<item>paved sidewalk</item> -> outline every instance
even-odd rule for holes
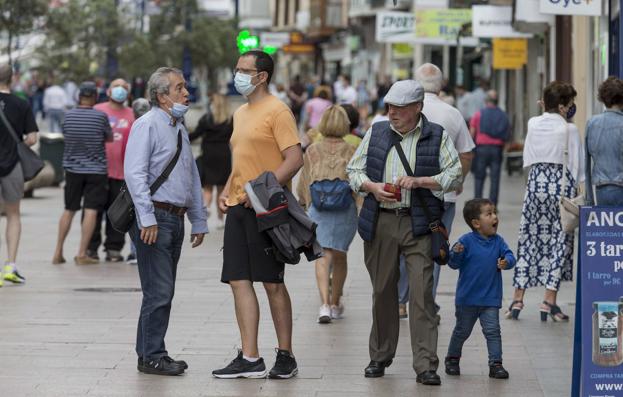
[[[396,359],[384,378],[365,379],[362,371],[369,361],[367,344],[371,322],[371,289],[368,275],[363,264],[362,241],[357,237],[349,254],[349,272],[344,296],[345,318],[328,325],[316,324],[318,301],[313,265],[302,263],[287,268],[287,282],[294,305],[294,348],[301,373],[293,380],[218,380],[211,377],[211,371],[228,363],[235,355],[239,341],[230,288],[220,282],[222,231],[216,229],[216,218],[211,219],[212,229],[203,246],[193,250],[186,241],[179,269],[176,294],[166,345],[173,357],[189,361],[190,369],[183,377],[162,377],[137,373],[134,340],[141,295],[136,267],[122,263],[77,267],[71,260],[77,248],[80,227],[75,223],[66,244],[67,264],[55,266],[50,263],[56,238],[57,222],[62,210],[62,189],[50,188],[35,191],[35,198],[23,201],[23,234],[19,258],[21,270],[28,280],[24,286],[6,285],[0,289],[0,350],[2,357],[0,368],[0,396],[17,396],[332,396],[568,396],[570,392],[573,325],[538,321],[538,306],[543,290],[528,290],[525,309],[517,323],[502,319],[504,364],[510,373],[510,380],[490,380],[488,376],[486,345],[478,324],[465,346],[461,377],[447,377],[440,366],[442,387],[423,386],[416,383],[412,367],[407,322],[402,320],[399,348]],[[501,195],[501,233],[515,251],[524,182],[522,175],[511,178],[504,176]],[[444,267],[438,293],[441,315],[438,353],[443,362],[454,323],[453,300],[457,272]],[[274,363],[276,341],[265,294],[257,284],[262,313],[260,328],[260,351],[270,367]],[[564,284],[560,296],[562,310],[573,316],[574,284]],[[468,230],[461,217],[461,202],[454,224],[453,240]],[[504,272],[506,305],[512,293],[512,272]],[[473,189],[469,179],[463,198],[471,197]],[[6,256],[4,240],[0,256]]]

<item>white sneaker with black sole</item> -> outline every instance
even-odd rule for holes
[[[274,367],[270,371],[268,377],[272,379],[286,379],[294,377],[298,374],[298,370],[297,363],[293,355],[289,351],[285,350],[275,349],[277,353],[276,361]]]
[[[266,378],[268,373],[263,358],[259,358],[256,362],[251,362],[243,358],[242,351],[239,351],[237,357],[231,361],[229,365],[224,368],[212,371],[212,375],[217,378],[225,379],[244,378]]]
[[[327,304],[322,304],[319,309],[319,313],[317,322],[321,324],[324,324],[331,323],[331,318],[332,320],[331,313],[331,309],[329,305]]]

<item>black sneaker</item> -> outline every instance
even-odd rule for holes
[[[241,352],[240,350],[237,356],[229,365],[224,368],[212,371],[212,375],[217,378],[225,379],[242,378],[265,378],[267,375],[267,370],[263,358],[259,358],[259,360],[255,362],[251,362],[243,358],[242,350]]]
[[[173,359],[169,356],[163,356],[164,360],[168,361],[167,362],[175,364],[182,367],[184,370],[188,369],[188,365],[185,361],[181,360],[175,360]],[[144,367],[144,363],[142,357],[139,357],[138,360],[137,365],[137,369],[139,372],[143,372]]]
[[[297,375],[298,371],[296,360],[292,354],[286,350],[275,349],[277,353],[275,365],[270,371],[268,376],[272,379],[286,379],[291,378]]]
[[[501,362],[496,362],[489,366],[490,371],[489,372],[489,376],[490,378],[501,379],[508,379],[509,375],[508,371],[506,371]]]
[[[129,254],[126,260],[126,263],[130,265],[135,265],[137,264],[137,260],[136,255],[132,254]]]
[[[139,365],[137,367],[139,371],[146,374],[165,375],[173,376],[182,374],[184,372],[184,368],[182,366],[168,360],[164,357],[160,357],[160,358],[148,361],[144,361],[142,367]]]
[[[108,262],[120,262],[124,260],[124,258],[121,254],[120,251],[114,250],[107,250],[105,260]]]
[[[460,374],[460,359],[455,357],[446,357],[445,360],[445,373],[449,375],[455,376],[459,376]]]

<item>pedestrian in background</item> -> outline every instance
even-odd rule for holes
[[[165,338],[169,322],[175,288],[177,268],[185,235],[184,217],[186,213],[191,224],[190,241],[194,249],[203,242],[204,234],[208,232],[206,208],[203,204],[199,174],[193,156],[183,118],[189,108],[189,95],[182,72],[174,68],[161,67],[154,72],[148,82],[148,91],[152,107],[150,111],[138,119],[132,127],[125,154],[124,172],[128,189],[135,207],[136,219],[129,232],[136,247],[139,274],[143,296],[137,330],[136,347],[138,371],[149,374],[162,375],[179,375],[188,368],[187,362],[171,359],[165,345]],[[150,188],[172,160],[176,161],[171,173],[157,190],[151,195]]]
[[[201,136],[201,154],[198,162],[203,190],[204,202],[209,210],[212,205],[213,190],[216,188],[218,198],[221,194],[230,175],[232,159],[229,143],[233,132],[233,123],[227,98],[215,92],[211,97],[209,112],[202,116],[195,131],[190,136],[191,141]],[[224,214],[217,209],[217,215],[219,222],[219,228],[224,228]]]
[[[541,286],[545,288],[544,299],[540,306],[541,321],[546,321],[549,315],[553,321],[568,321],[568,316],[562,312],[556,300],[561,281],[571,281],[573,276],[573,255],[574,233],[568,234],[561,227],[559,203],[562,195],[573,199],[577,194],[577,188],[584,178],[584,156],[578,129],[569,121],[575,112],[575,99],[577,92],[571,84],[554,80],[546,86],[543,92],[542,102],[545,112],[541,115],[530,119],[524,147],[523,164],[524,168],[530,167],[523,205],[518,242],[517,263],[514,273],[513,285],[515,290],[511,305],[506,313],[507,318],[517,319],[524,306],[523,301],[526,289]],[[563,169],[566,169],[567,184],[565,193],[562,191]],[[568,162],[564,165],[564,154],[568,149]]]
[[[370,362],[364,372],[365,377],[381,377],[394,358],[398,342],[399,321],[398,312],[398,262],[400,254],[405,255],[410,286],[410,327],[414,369],[417,374],[416,382],[428,385],[441,385],[441,380],[436,372],[438,365],[437,349],[438,323],[432,291],[434,265],[432,256],[431,237],[427,212],[435,220],[439,220],[443,212],[443,193],[456,189],[461,180],[461,169],[458,154],[443,127],[429,121],[421,114],[424,98],[424,88],[413,79],[395,82],[385,97],[385,102],[389,107],[389,121],[373,124],[347,167],[352,190],[367,193],[359,219],[359,233],[364,241],[365,264],[370,274],[373,290],[373,321],[369,343]],[[415,169],[414,177],[409,176],[399,154],[398,148],[402,149],[410,167]],[[400,195],[386,191],[386,183],[400,186]],[[421,205],[415,194],[420,195],[428,210]]]
[[[216,378],[262,378],[267,376],[278,379],[290,378],[298,374],[298,366],[292,351],[292,306],[289,294],[284,282],[285,264],[277,260],[273,252],[273,243],[265,233],[259,232],[256,217],[243,186],[268,170],[273,172],[280,185],[290,187],[292,179],[303,165],[303,157],[295,118],[285,104],[269,93],[268,88],[274,69],[274,63],[271,57],[263,51],[252,50],[244,53],[237,61],[234,79],[236,90],[248,99],[248,103],[241,106],[234,114],[234,130],[231,141],[233,163],[232,172],[225,188],[219,199],[219,208],[227,214],[224,237],[222,282],[230,285],[234,297],[236,317],[240,332],[242,348],[228,366],[211,372]],[[276,361],[272,369],[268,372],[258,349],[258,331],[260,310],[253,282],[261,282],[267,294],[278,342]]]
[[[443,84],[443,73],[435,64],[425,63],[416,69],[415,77],[425,90],[423,113],[428,120],[443,127],[458,153],[461,166],[462,178],[457,190],[444,194],[444,211],[441,219],[449,235],[451,233],[452,225],[455,216],[457,196],[462,192],[462,180],[469,172],[473,156],[472,151],[475,145],[467,129],[462,116],[458,110],[444,102],[440,97]],[[404,318],[408,315],[406,305],[408,301],[409,288],[408,280],[404,257],[401,257],[400,264],[399,295],[399,317]],[[435,262],[433,277],[433,297],[436,298],[436,293],[440,277],[441,266]],[[435,303],[438,312],[440,307]]]
[[[346,75],[342,75],[342,85],[339,96],[337,96],[337,100],[338,104],[349,104],[356,107],[357,97],[357,91],[351,84],[351,78]]]
[[[341,319],[345,308],[341,299],[347,274],[347,251],[356,233],[357,223],[357,210],[346,172],[346,166],[357,148],[344,141],[343,137],[350,133],[348,116],[341,106],[333,105],[325,111],[317,128],[324,138],[307,148],[304,157],[304,164],[297,188],[298,201],[308,210],[310,218],[317,224],[316,237],[325,254],[315,262],[316,278],[321,300],[317,322],[322,323],[330,323],[333,319]],[[323,188],[341,193],[342,200],[329,208],[318,207],[310,190],[322,191]]]
[[[105,142],[113,142],[113,135],[107,115],[99,110],[93,109],[97,96],[97,89],[94,83],[86,81],[80,85],[78,106],[68,111],[63,122],[64,147],[63,160],[63,167],[65,171],[65,209],[59,221],[58,237],[52,263],[61,264],[66,262],[63,253],[64,242],[70,230],[72,221],[76,212],[83,208],[84,210],[80,243],[78,253],[74,258],[75,263],[80,265],[97,264],[98,260],[87,256],[86,252],[96,224],[97,213],[105,208],[108,196],[107,159],[106,160]]]
[[[468,201],[463,208],[464,219],[472,231],[461,236],[450,252],[449,268],[460,270],[456,289],[455,308],[456,323],[450,341],[445,361],[445,372],[449,375],[460,376],[460,361],[463,345],[470,335],[477,320],[480,320],[483,333],[487,341],[489,378],[504,379],[510,376],[502,364],[502,340],[499,319],[499,315],[503,294],[503,287],[501,270],[508,270],[515,266],[516,258],[502,237],[497,234],[499,221],[495,204],[490,200],[477,198]]]
[[[299,125],[301,118],[301,113],[304,104],[307,99],[307,93],[305,85],[301,81],[300,75],[296,75],[291,83],[287,92],[287,95],[289,99],[289,105],[291,110],[294,115],[297,122],[297,126]]]
[[[43,109],[49,121],[50,132],[61,132],[65,112],[68,99],[65,90],[57,84],[54,83],[45,89],[43,99]]]
[[[121,77],[112,81],[107,91],[108,101],[95,105],[94,109],[99,110],[107,115],[113,135],[113,142],[106,142],[106,153],[108,173],[108,195],[106,204],[103,211],[98,212],[96,225],[87,250],[87,256],[99,260],[98,249],[102,242],[101,229],[102,220],[105,212],[110,206],[119,194],[124,184],[124,159],[126,147],[131,127],[135,119],[133,110],[125,104],[130,90],[129,84]],[[125,243],[125,234],[116,231],[106,216],[105,225],[105,234],[106,238],[103,245],[106,253],[105,261],[118,262],[125,260],[121,253]]]
[[[474,198],[483,198],[483,193],[484,185],[488,172],[490,179],[490,190],[489,199],[497,206],[498,200],[501,172],[502,168],[504,147],[510,136],[510,122],[508,116],[498,105],[498,96],[496,90],[489,90],[485,99],[486,106],[474,114],[470,120],[470,132],[476,144],[474,163],[475,191]]]
[[[314,89],[314,97],[306,102],[304,107],[305,119],[304,131],[307,132],[309,129],[314,128],[319,124],[322,116],[326,109],[332,105],[330,88],[327,86],[319,86]]]
[[[7,259],[0,273],[0,287],[4,280],[16,283],[23,283],[25,279],[18,270],[16,262],[21,233],[21,223],[20,204],[24,191],[24,180],[17,147],[16,139],[21,140],[28,146],[33,146],[37,141],[38,128],[34,115],[28,102],[10,93],[10,87],[13,75],[11,65],[3,64],[0,67],[0,109],[8,121],[13,132],[4,122],[0,121],[0,201],[3,201],[7,223],[6,228]],[[19,136],[12,136],[15,132]]]
[[[598,99],[605,105],[606,109],[603,113],[592,117],[587,123],[586,136],[586,182],[587,204],[594,205],[595,201],[594,197],[596,194],[596,204],[606,206],[623,206],[623,159],[621,155],[623,151],[623,80],[612,76],[600,84],[598,91]],[[595,185],[595,193],[592,192]]]

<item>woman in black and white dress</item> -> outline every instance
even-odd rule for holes
[[[541,320],[545,322],[550,315],[553,321],[568,321],[568,316],[562,312],[556,300],[561,281],[573,280],[573,255],[574,233],[569,234],[563,231],[561,226],[559,205],[563,183],[563,170],[566,170],[567,183],[564,194],[567,197],[576,197],[577,188],[584,178],[584,155],[578,130],[571,122],[575,109],[574,99],[578,93],[569,83],[554,81],[546,86],[543,93],[542,104],[545,110],[543,114],[530,119],[524,147],[523,168],[530,167],[523,205],[517,251],[517,263],[515,267],[513,284],[515,288],[513,300],[506,314],[507,318],[517,319],[524,305],[523,300],[526,289],[540,286],[545,287],[544,299],[540,305]],[[568,149],[568,162],[564,167],[564,153]]]

